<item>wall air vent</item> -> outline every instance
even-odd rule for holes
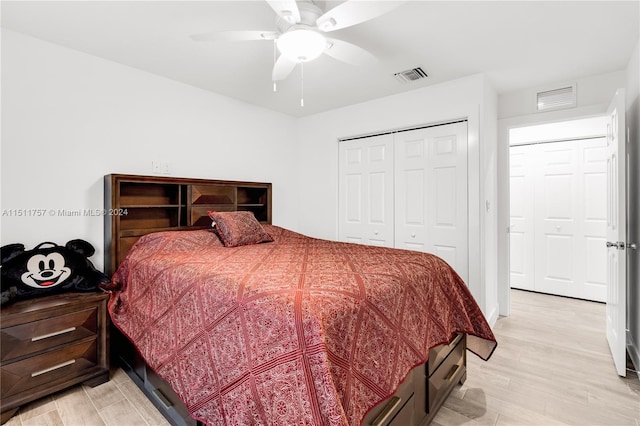
[[[540,112],[559,109],[572,108],[576,106],[576,83],[550,90],[538,91],[536,94],[536,111]]]
[[[428,77],[428,76],[421,67],[418,67],[413,69],[402,71],[394,74],[395,78],[402,83],[406,83],[414,81]]]

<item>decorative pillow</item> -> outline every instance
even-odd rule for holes
[[[215,231],[226,247],[232,247],[273,241],[273,239],[264,229],[256,219],[253,213],[248,211],[226,212],[221,212],[209,211],[208,214],[213,221],[212,225]]]
[[[44,242],[27,251],[21,242],[0,247],[0,258],[1,305],[17,300],[26,299],[63,292],[81,292],[98,291],[102,288],[107,288],[111,280],[104,274],[96,269],[88,258],[94,254],[95,249],[89,242],[79,239],[69,241],[64,247],[50,242]]]

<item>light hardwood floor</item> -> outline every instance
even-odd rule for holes
[[[469,352],[467,382],[455,389],[434,420],[433,425],[451,426],[458,425],[623,425],[640,426],[640,381],[633,371],[625,378],[619,378],[612,363],[605,335],[605,306],[601,304],[512,290],[512,316],[498,320],[494,329],[499,344],[491,359],[486,363]],[[152,405],[121,370],[116,368],[113,372],[111,381],[95,388],[79,386],[25,406],[6,425],[10,426],[45,425],[79,426],[83,425],[136,426],[168,424]]]

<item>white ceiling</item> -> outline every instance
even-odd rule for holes
[[[390,13],[356,26],[331,33],[332,37],[343,39],[367,49],[379,58],[379,63],[366,68],[349,65],[324,55],[304,67],[304,107],[300,107],[300,69],[278,84],[277,93],[272,90],[273,43],[268,41],[234,42],[193,42],[189,35],[214,31],[246,29],[275,30],[275,13],[265,1],[41,1],[3,1],[1,5],[2,26],[6,28],[254,104],[295,116],[307,115],[477,73],[485,73],[499,93],[540,86],[624,69],[638,40],[640,1],[499,1],[495,2],[479,1],[408,1]],[[393,77],[394,73],[421,66],[430,78],[402,85]],[[339,5],[339,1],[314,1],[324,10]]]

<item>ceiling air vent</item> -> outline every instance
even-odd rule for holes
[[[536,111],[540,112],[559,109],[572,108],[576,106],[576,83],[551,90],[540,91],[536,93]]]
[[[395,78],[402,83],[406,83],[414,81],[428,77],[422,68],[418,67],[413,69],[402,71],[394,74]]]

